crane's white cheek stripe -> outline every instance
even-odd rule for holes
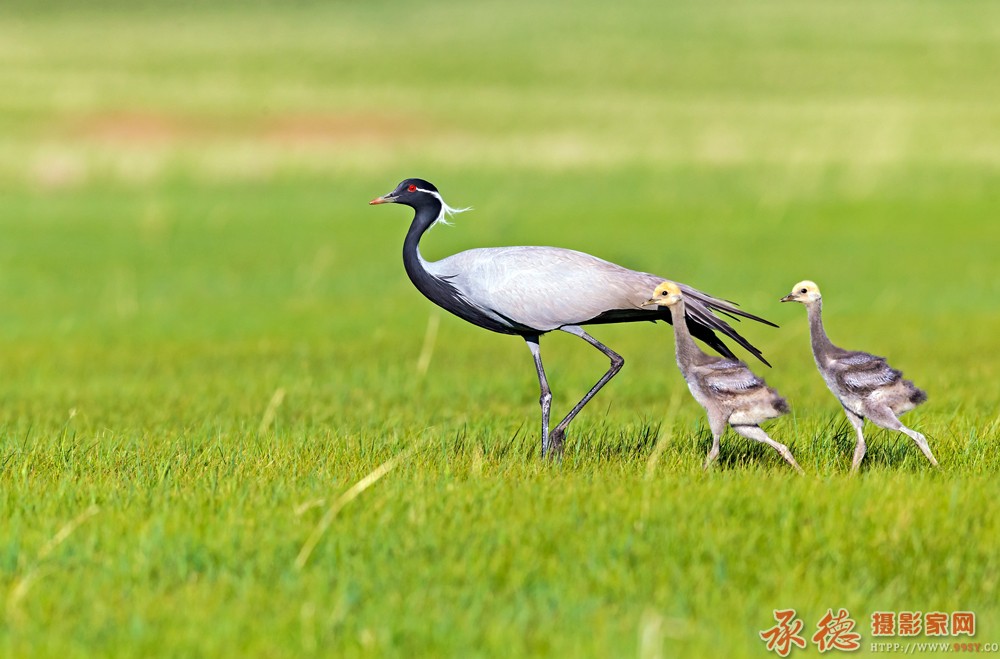
[[[446,219],[452,215],[471,210],[471,207],[469,207],[458,209],[450,207],[443,199],[440,194],[434,191],[418,188],[417,190],[433,196],[441,203],[442,209],[440,214],[430,226],[435,226],[438,222],[448,225],[452,224]]]

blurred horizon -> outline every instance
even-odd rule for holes
[[[525,13],[503,11],[504,3],[282,3],[161,5],[18,3],[0,10],[0,186],[55,188],[102,180],[141,185],[176,176],[247,182],[285,176],[329,176],[423,169],[554,172],[632,167],[778,168],[820,172],[831,167],[848,173],[847,193],[864,194],[874,179],[898,169],[934,166],[1000,168],[1000,91],[995,84],[1000,8],[988,2],[951,4],[891,1],[800,5],[796,3],[592,3],[572,11],[536,5]]]

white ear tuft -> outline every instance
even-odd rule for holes
[[[449,206],[441,199],[442,207],[442,213],[436,221],[446,225],[451,225],[452,223],[448,221],[451,216],[471,210],[472,210],[472,207],[457,208],[453,208]]]
[[[472,210],[472,207],[458,208],[452,208],[445,202],[439,193],[429,190],[419,189],[419,191],[430,194],[438,199],[441,204],[442,208],[441,212],[431,226],[441,223],[447,225],[451,225],[448,218],[456,214]]]

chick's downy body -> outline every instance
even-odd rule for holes
[[[728,423],[739,435],[770,445],[791,465],[801,473],[801,469],[786,446],[770,438],[759,424],[787,413],[789,409],[787,402],[761,378],[752,372],[743,361],[710,355],[701,350],[694,341],[684,321],[684,294],[673,282],[664,282],[655,289],[650,303],[668,307],[673,314],[677,364],[694,398],[706,411],[713,436],[713,444],[706,458],[705,467],[710,466],[719,453],[720,439]]]
[[[927,394],[902,376],[902,372],[890,366],[885,358],[867,352],[846,350],[834,345],[827,336],[822,322],[822,296],[817,285],[813,281],[805,280],[796,284],[790,294],[781,299],[782,303],[792,301],[801,303],[806,307],[809,321],[812,352],[818,369],[828,387],[841,404],[857,435],[857,442],[851,469],[857,470],[866,452],[866,444],[863,434],[863,423],[866,418],[881,427],[902,432],[911,437],[933,465],[938,465],[924,436],[900,423],[898,416],[913,409],[927,400]]]

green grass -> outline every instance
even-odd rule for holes
[[[594,3],[571,11],[522,3],[369,3],[158,7],[111,2],[102,9],[13,3],[0,14],[0,656],[765,656],[758,632],[772,624],[772,608],[796,608],[810,633],[827,608],[848,607],[868,648],[870,614],[877,610],[975,610],[981,643],[1000,641],[1000,498],[997,221],[1000,210],[1000,11],[990,2],[870,3]],[[425,239],[429,258],[480,245],[556,243],[689,282],[778,322],[781,329],[740,325],[776,367],[756,369],[792,403],[793,413],[768,426],[809,473],[798,479],[773,452],[727,433],[717,469],[699,469],[711,437],[673,362],[672,332],[662,324],[594,328],[594,334],[626,357],[625,369],[572,425],[564,461],[555,465],[538,460],[537,381],[521,340],[489,334],[435,310],[407,281],[398,255],[410,212],[365,204],[411,174],[432,179],[452,204],[476,208]],[[776,302],[802,277],[824,287],[828,331],[842,345],[884,354],[931,395],[905,422],[927,435],[943,469],[933,472],[910,439],[873,428],[862,474],[848,474],[853,434],[811,363],[804,310]],[[607,366],[603,357],[571,336],[547,336],[542,344],[558,413],[569,409]],[[393,458],[394,468],[323,523],[341,495]],[[418,365],[430,323],[441,321],[425,371]]]

